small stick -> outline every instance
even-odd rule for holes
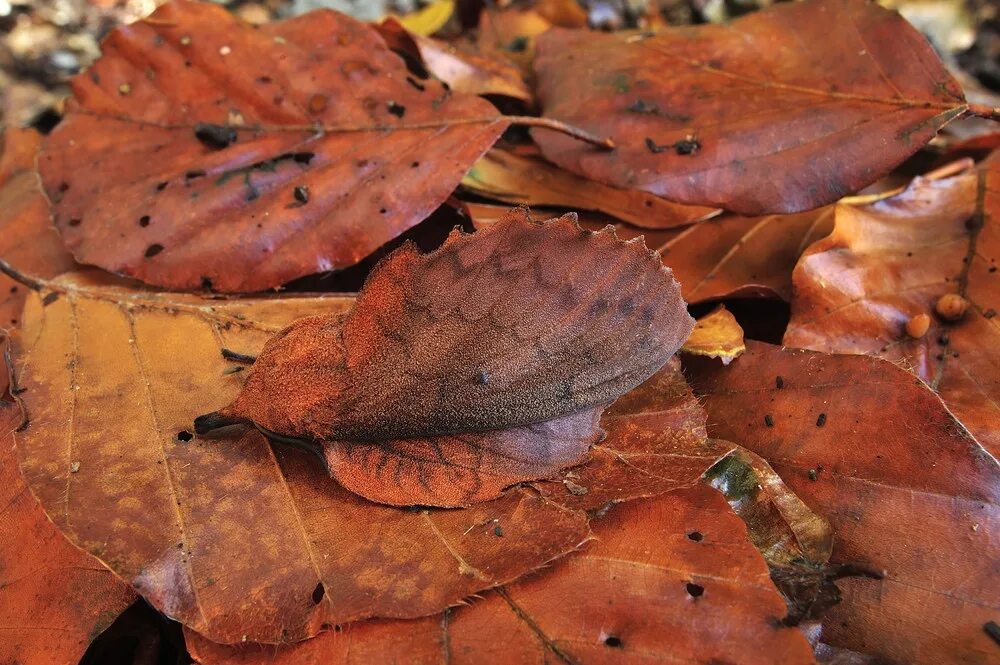
[[[964,115],[982,118],[995,121],[1000,121],[1000,107],[990,107],[986,105],[970,103]]]
[[[545,128],[560,132],[584,142],[589,143],[605,150],[613,150],[616,146],[611,138],[600,138],[580,128],[572,126],[557,120],[549,118],[529,116],[505,116],[511,123],[524,126],[539,127]]]
[[[252,364],[256,362],[256,356],[235,352],[227,348],[222,348],[221,353],[223,358],[230,361],[247,364]]]

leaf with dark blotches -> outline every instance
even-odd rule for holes
[[[342,626],[336,631],[299,644],[277,647],[252,644],[232,646],[214,644],[192,631],[185,631],[186,643],[195,660],[203,665],[334,665],[398,663],[471,665],[490,662],[512,665],[607,663],[739,663],[747,665],[814,663],[808,643],[799,631],[781,624],[786,607],[769,579],[766,566],[747,538],[747,531],[719,494],[702,484],[658,498],[617,507],[593,523],[596,540],[552,567],[439,616],[413,621],[373,621]]]
[[[253,291],[277,286],[296,277],[351,266],[420,221],[446,199],[469,166],[493,143],[509,124],[488,101],[450,92],[438,81],[413,75],[372,27],[335,12],[321,11],[256,28],[242,23],[217,5],[177,0],[160,7],[149,19],[116,29],[103,43],[103,57],[72,82],[74,98],[68,102],[66,117],[45,141],[39,165],[47,192],[54,198],[55,222],[77,260],[169,288]]]
[[[136,599],[134,591],[92,557],[73,546],[49,520],[29,490],[18,469],[12,433],[21,421],[21,413],[13,404],[0,400],[0,506],[4,507],[0,527],[0,662],[33,665],[78,662],[92,640]]]
[[[467,236],[457,229],[439,250],[425,256],[411,243],[392,253],[372,271],[350,315],[305,318],[276,335],[251,368],[242,392],[232,404],[197,420],[199,433],[242,421],[282,436],[321,442],[332,474],[344,486],[372,500],[393,505],[461,506],[491,498],[518,481],[550,477],[562,468],[581,463],[590,447],[602,438],[598,422],[604,407],[654,374],[681,345],[693,326],[670,272],[640,239],[624,242],[610,228],[597,233],[579,228],[574,215],[535,223],[526,209],[514,209],[489,229]]]
[[[704,414],[672,358],[657,374],[613,404],[599,424],[608,433],[585,465],[562,472],[554,481],[510,488],[499,498],[463,509],[394,508],[364,500],[332,480],[320,461],[288,445],[273,444],[253,428],[229,440],[195,438],[191,419],[236,397],[246,376],[246,366],[223,357],[219,348],[255,356],[271,337],[297,320],[350,314],[354,298],[334,295],[228,299],[144,290],[101,273],[85,272],[41,282],[26,302],[22,328],[12,337],[13,372],[19,383],[29,426],[17,435],[18,452],[26,480],[52,520],[72,542],[94,555],[137,589],[156,609],[218,642],[291,642],[309,637],[338,623],[372,617],[411,618],[437,613],[479,591],[509,582],[574,549],[589,538],[588,511],[631,498],[649,496],[692,484],[729,449],[706,443]],[[391,460],[382,479],[392,481],[399,463]],[[622,253],[638,252],[642,245],[616,245]],[[405,251],[406,260],[432,261]],[[413,483],[413,468],[398,475]],[[579,242],[609,242],[607,236]]]
[[[2,132],[0,147],[0,259],[33,275],[49,278],[73,269],[75,264],[63,245],[51,221],[48,202],[41,190],[34,164],[41,136],[35,130],[8,128]],[[6,344],[2,331],[18,324],[27,289],[7,276],[0,274],[0,357]],[[6,392],[8,378],[5,372],[0,371],[0,395]]]
[[[853,569],[856,575],[837,581],[844,599],[823,615],[823,639],[831,645],[870,654],[882,660],[911,663],[990,662],[997,655],[997,646],[982,628],[1000,612],[1000,574],[995,563],[1000,559],[1000,464],[972,438],[933,392],[908,372],[884,360],[858,355],[830,355],[751,342],[745,353],[726,368],[714,360],[685,357],[685,369],[709,414],[709,434],[739,443],[764,458],[807,507],[830,522],[834,535],[831,563]]]
[[[901,194],[866,205],[837,205],[833,233],[810,246],[795,267],[792,316],[782,343],[791,346],[835,353],[863,353],[879,356],[908,368],[939,393],[951,410],[989,451],[1000,456],[1000,318],[996,318],[1000,307],[1000,152],[990,162],[945,179],[919,177]],[[965,311],[949,320],[935,309],[943,296],[965,304]]]
[[[929,141],[940,127],[967,109],[963,93],[924,38],[899,15],[865,0],[813,0],[779,5],[725,24],[671,28],[656,34],[606,33],[554,29],[539,37],[535,65],[538,76],[538,94],[546,117],[573,123],[614,140],[617,150],[603,154],[542,129],[532,131],[545,156],[565,168],[615,186],[635,188],[682,203],[717,206],[747,215],[802,211],[832,202],[877,180]]]

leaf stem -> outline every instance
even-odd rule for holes
[[[0,259],[0,272],[17,282],[22,284],[33,290],[38,291],[45,288],[46,282],[20,272],[5,260]]]
[[[613,150],[616,146],[611,138],[600,138],[582,129],[551,118],[528,116],[506,116],[506,120],[518,125],[545,128],[557,131],[605,150]]]
[[[965,116],[978,117],[999,122],[1000,122],[1000,107],[991,107],[986,105],[969,103]]]

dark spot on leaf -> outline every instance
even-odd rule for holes
[[[155,243],[148,246],[145,252],[145,258],[151,258],[163,251],[164,248],[161,244]]]
[[[476,377],[477,382],[481,385],[487,385],[490,380],[490,376],[488,372],[484,370],[479,370]]]
[[[773,427],[774,425],[774,421],[772,416],[768,414],[764,416],[764,421],[767,427]]]
[[[618,636],[610,635],[604,638],[604,642],[605,646],[613,648],[621,648],[623,645],[622,641]]]
[[[502,529],[499,525],[494,527],[493,531],[494,535],[498,537],[502,537],[503,533]]]
[[[704,592],[704,587],[700,585],[690,582],[686,584],[686,588],[687,592],[691,597],[696,598],[702,596]]]
[[[690,155],[696,153],[701,147],[700,141],[692,137],[689,137],[676,142],[672,145],[678,155]]]
[[[420,162],[419,161],[415,161],[411,163],[411,168],[417,168],[420,166]]]
[[[199,123],[195,125],[194,132],[197,139],[206,146],[214,150],[221,150],[236,142],[238,135],[236,129],[233,127],[208,123]]]
[[[784,382],[783,377],[779,375],[780,376],[777,376],[775,380],[775,384],[777,389],[782,389],[784,386]]]
[[[405,114],[406,110],[405,106],[401,105],[394,101],[391,101],[387,104],[389,113],[401,119]]]
[[[206,172],[203,170],[190,170],[185,173],[185,179],[189,181],[195,179],[206,176]]]
[[[158,192],[162,191],[167,187],[168,183],[167,181],[162,181],[156,185],[156,191]]]
[[[658,154],[663,152],[667,150],[671,146],[663,145],[658,145],[652,138],[646,137],[645,142],[646,147],[654,154]]]
[[[416,89],[421,92],[425,90],[425,86],[419,82],[411,76],[406,76],[406,80],[410,85]]]
[[[528,46],[529,40],[526,36],[520,35],[513,38],[505,47],[508,51],[517,53],[524,52]]]
[[[75,227],[80,225],[82,221],[82,219],[78,218],[72,218],[67,221],[67,225],[71,227]]]
[[[296,163],[300,164],[304,164],[308,165],[315,156],[315,152],[297,152],[292,154],[292,158]]]
[[[192,440],[194,436],[191,432],[186,430],[182,430],[176,434],[176,439],[181,442],[188,442]]]
[[[296,201],[302,204],[308,203],[309,199],[309,190],[308,186],[296,186],[293,191],[293,195]]]
[[[201,278],[201,287],[203,290],[210,291],[212,290],[213,286],[212,280],[209,277],[203,276]]]
[[[149,215],[144,215],[139,218],[138,222],[141,227],[148,227],[150,223],[150,219],[151,219]]]
[[[60,294],[56,292],[50,292],[44,296],[42,300],[42,304],[47,307],[58,300]]]
[[[317,585],[312,593],[311,597],[314,604],[318,605],[323,599],[325,594],[325,590],[324,586],[321,581]]]
[[[828,416],[824,413],[820,413],[817,419],[816,424],[817,427],[823,427],[825,424]]]
[[[693,531],[687,534],[687,536],[689,539],[695,542],[699,542],[703,540],[703,534],[697,531]]]

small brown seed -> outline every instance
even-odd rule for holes
[[[968,301],[958,294],[945,294],[939,298],[935,306],[935,311],[944,319],[950,321],[957,321],[963,317],[968,307]]]
[[[924,336],[928,331],[931,321],[930,317],[925,312],[914,316],[907,321],[905,328],[908,335],[913,338],[918,339]]]

